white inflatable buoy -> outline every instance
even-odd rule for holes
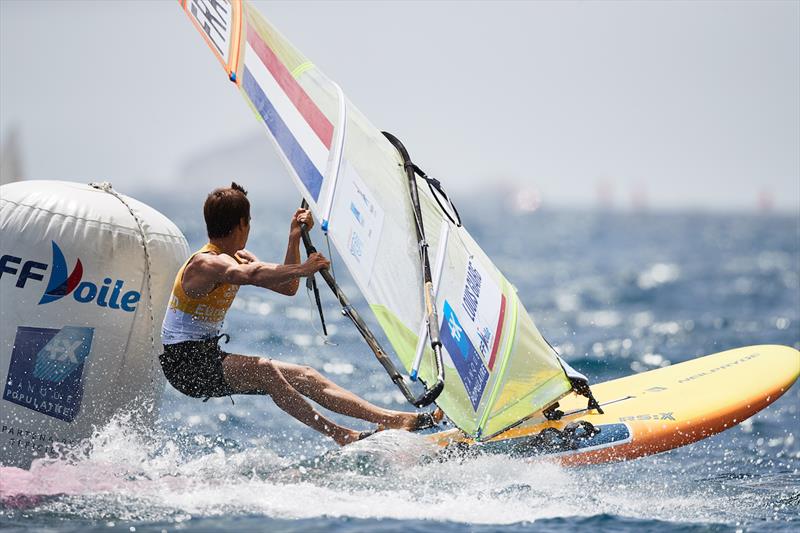
[[[157,358],[162,348],[159,333],[175,274],[188,255],[188,246],[182,232],[162,214],[135,199],[116,193],[108,184],[85,185],[76,183],[38,180],[12,183],[0,187],[0,372],[2,392],[0,403],[0,465],[27,467],[33,458],[43,456],[57,443],[69,444],[90,436],[94,426],[103,426],[118,410],[136,405],[153,405],[149,419],[154,420],[165,384]]]

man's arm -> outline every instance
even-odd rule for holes
[[[295,223],[298,213],[295,213],[290,231],[284,262],[285,265],[293,265],[300,264],[300,248],[301,232],[299,226],[295,227]],[[291,296],[297,293],[299,286],[299,279],[293,279],[281,284],[273,290],[280,293]]]
[[[317,253],[309,256],[308,260],[301,264],[281,265],[257,261],[241,264],[228,255],[199,254],[187,267],[192,269],[191,276],[196,280],[195,285],[202,293],[201,287],[207,285],[211,287],[219,283],[228,283],[238,285],[252,285],[273,290],[288,282],[293,281],[297,282],[298,278],[308,276],[320,270],[329,266],[329,262],[322,254]]]
[[[299,241],[300,237],[290,233],[290,237],[283,265],[296,265],[300,263]],[[290,296],[295,295],[299,287],[299,280],[295,278],[273,285],[270,289],[281,294]],[[240,263],[247,264],[261,261],[256,256],[247,250],[243,249],[235,253],[236,257]]]
[[[284,265],[293,265],[300,264],[300,255],[301,225],[304,223],[309,231],[313,226],[314,222],[311,212],[307,209],[297,209],[292,218],[288,243],[284,261]],[[297,278],[279,284],[271,289],[275,291],[290,296],[295,295],[299,287],[299,281]]]

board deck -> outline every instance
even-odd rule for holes
[[[540,417],[531,419],[486,442],[477,443],[467,438],[457,429],[430,435],[440,446],[470,448],[491,453],[525,450],[525,445],[547,428],[562,429],[572,422],[584,420],[601,429],[599,433],[578,443],[576,448],[548,453],[531,448],[531,455],[551,457],[566,465],[594,464],[626,460],[659,453],[703,439],[729,428],[752,416],[773,402],[791,387],[800,373],[800,352],[791,347],[772,345],[760,345],[735,349],[662,368],[592,385],[592,389],[605,414],[586,410],[586,398],[572,395],[561,400],[559,409],[566,413],[560,420],[550,421]]]

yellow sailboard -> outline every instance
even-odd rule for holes
[[[765,408],[790,389],[800,374],[800,352],[790,347],[773,345],[759,345],[730,350],[678,364],[593,385],[592,390],[605,411],[601,414],[586,409],[585,402],[573,395],[562,399],[559,408],[564,414],[559,420],[533,418],[485,443],[475,443],[456,430],[434,434],[429,437],[443,447],[473,447],[489,453],[550,457],[565,465],[593,464],[627,460],[662,452],[701,440],[735,426]],[[543,436],[550,427],[560,432],[579,421],[590,422],[599,433],[570,441],[548,442]]]

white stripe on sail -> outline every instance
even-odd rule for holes
[[[282,119],[311,161],[323,177],[327,166],[329,151],[300,113],[263,63],[249,43],[246,46],[245,64]]]

